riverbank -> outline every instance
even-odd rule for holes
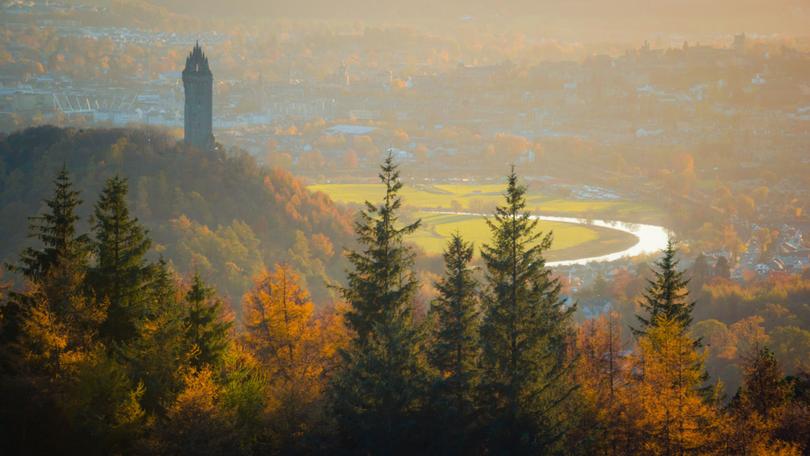
[[[553,249],[545,256],[550,267],[613,261],[625,258],[656,253],[666,247],[670,232],[663,227],[655,225],[626,223],[621,221],[596,220],[568,217],[536,215],[533,218],[545,223],[573,225],[600,233],[596,238],[564,248]],[[488,214],[465,212],[441,211],[423,211],[437,214],[455,216],[475,217],[483,221]]]

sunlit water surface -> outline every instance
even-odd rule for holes
[[[608,262],[631,257],[656,253],[665,248],[669,237],[669,232],[661,226],[594,219],[536,215],[531,218],[546,221],[568,223],[594,226],[623,231],[636,237],[637,241],[634,245],[626,249],[605,255],[558,261],[548,262],[547,265],[551,267],[573,265],[583,265],[594,262]],[[459,212],[439,211],[443,214],[479,216],[483,217],[487,214],[481,214],[465,212]]]

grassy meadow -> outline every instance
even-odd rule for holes
[[[475,184],[405,185],[400,193],[409,219],[422,218],[422,226],[412,237],[413,242],[429,254],[440,254],[451,234],[458,230],[478,247],[489,240],[490,233],[484,217],[472,215],[443,214],[436,211],[452,211],[490,214],[495,206],[502,202],[503,183],[493,184]],[[629,247],[637,240],[633,235],[611,229],[568,223],[541,221],[540,228],[543,232],[554,231],[554,242],[546,258],[552,261],[572,259],[606,254]],[[534,212],[549,215],[642,222],[654,221],[659,215],[655,209],[640,203],[618,200],[587,200],[565,199],[530,191],[527,197],[528,209]],[[348,204],[361,204],[365,201],[378,201],[384,192],[382,184],[318,184],[309,186],[309,190],[324,192],[337,202]]]

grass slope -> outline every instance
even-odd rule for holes
[[[401,192],[404,206],[411,209],[410,217],[422,219],[423,225],[410,239],[428,254],[440,254],[451,234],[458,231],[479,247],[490,240],[490,232],[483,216],[443,214],[430,211],[441,210],[455,210],[489,214],[502,200],[503,184],[443,184],[439,185],[405,185]],[[542,221],[538,227],[544,232],[554,231],[554,243],[547,256],[548,261],[563,260],[602,255],[628,248],[637,241],[634,236],[616,230],[576,224]],[[658,215],[654,208],[628,201],[594,201],[561,199],[530,191],[527,199],[530,210],[548,214],[587,218],[598,218],[627,220],[643,222],[654,218]],[[348,204],[359,204],[366,200],[377,201],[384,190],[380,184],[320,184],[307,186],[309,190],[326,193],[335,201]]]

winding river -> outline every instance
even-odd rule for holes
[[[536,215],[531,218],[546,221],[588,225],[623,231],[636,237],[637,241],[634,245],[624,250],[604,255],[568,260],[548,262],[548,266],[553,267],[557,266],[582,265],[594,262],[607,262],[636,256],[656,253],[665,248],[669,237],[669,232],[661,226],[613,221],[567,217]],[[465,212],[450,212],[440,211],[441,214],[479,216],[483,217],[487,214],[481,214]]]

